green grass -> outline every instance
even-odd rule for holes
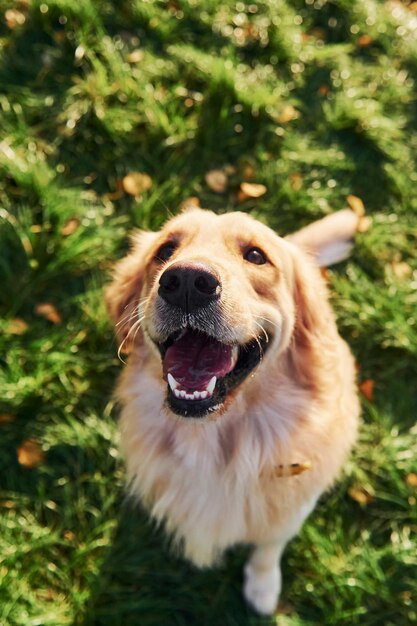
[[[0,314],[0,626],[169,626],[323,625],[400,626],[417,623],[417,493],[406,477],[416,470],[417,349],[416,316],[417,294],[417,104],[417,13],[404,3],[369,0],[261,0],[251,3],[212,0],[100,0],[38,0],[15,2],[5,0],[0,14],[17,7],[22,24],[14,25],[11,12],[0,24]],[[285,554],[282,614],[268,620],[257,617],[244,606],[240,590],[245,548],[229,551],[221,568],[197,573],[169,548],[169,542],[138,508],[126,502],[123,489],[124,471],[119,456],[111,391],[121,366],[116,357],[116,343],[103,305],[102,288],[112,264],[126,249],[127,234],[132,227],[156,228],[190,196],[199,196],[201,205],[217,210],[248,210],[283,234],[345,205],[349,193],[361,197],[373,222],[372,229],[358,237],[352,259],[328,275],[339,325],[358,359],[360,380],[374,380],[374,399],[364,402],[360,439],[342,480],[322,502]],[[139,198],[118,192],[122,177],[135,170],[149,174],[154,184]],[[45,456],[42,464],[28,469],[18,462],[17,450],[26,439],[37,441]],[[232,165],[227,193],[216,194],[204,183],[207,170]],[[254,181],[267,185],[265,196],[239,203],[236,192],[252,168]],[[53,304],[62,318],[58,325],[35,313],[39,303]],[[294,120],[282,121],[287,106],[296,109]],[[354,489],[365,495],[365,503],[356,502]],[[67,235],[69,219],[78,227]]]

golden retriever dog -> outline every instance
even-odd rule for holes
[[[182,547],[184,555],[200,568],[214,564],[224,550],[240,542],[255,546],[244,572],[243,596],[258,613],[269,614],[275,610],[281,589],[280,557],[287,543],[296,534],[322,494],[338,476],[355,439],[359,411],[353,358],[346,344],[339,335],[318,265],[327,265],[347,255],[358,218],[348,210],[330,216],[284,239],[245,213],[216,214],[195,207],[169,220],[159,232],[139,232],[133,236],[131,253],[116,265],[113,281],[106,291],[107,303],[116,327],[122,351],[130,354],[116,393],[121,404],[120,432],[131,493],[141,501]]]

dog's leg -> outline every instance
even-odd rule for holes
[[[283,551],[286,545],[287,541],[281,542],[276,542],[257,546],[245,567],[244,574],[245,577],[243,591],[246,601],[259,613],[263,615],[268,615],[274,612],[277,605],[281,589],[281,578],[280,559]]]

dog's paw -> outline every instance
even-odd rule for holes
[[[244,572],[245,579],[243,589],[243,594],[247,602],[261,615],[270,615],[275,611],[281,589],[281,573],[278,566],[266,571],[262,571],[255,569],[250,563],[246,565]]]

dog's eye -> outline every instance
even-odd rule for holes
[[[247,250],[244,255],[244,259],[249,262],[253,264],[260,265],[265,264],[267,260],[265,254],[258,248],[254,247]]]
[[[156,260],[164,262],[168,260],[172,255],[176,249],[178,245],[174,242],[169,242],[164,244],[159,248],[159,249],[155,256]]]

